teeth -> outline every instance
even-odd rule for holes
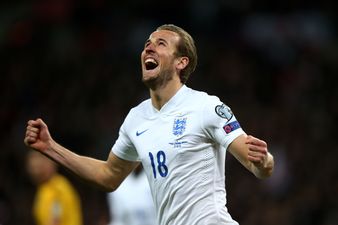
[[[152,63],[157,65],[157,63],[153,58],[149,58],[145,60],[145,63]]]

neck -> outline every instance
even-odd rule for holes
[[[183,85],[180,81],[179,79],[178,81],[174,79],[170,81],[169,81],[166,85],[156,89],[150,89],[150,95],[152,103],[153,106],[158,110],[159,110],[172,98]]]

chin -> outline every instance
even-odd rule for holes
[[[149,80],[154,80],[158,78],[159,76],[159,71],[143,71],[143,75],[142,78],[143,82],[145,82]]]
[[[143,75],[142,80],[142,81],[148,88],[153,89],[157,89],[159,81],[159,77],[158,74],[153,74],[155,75]]]
[[[156,78],[152,77],[142,77],[142,82],[149,88],[153,87],[154,85],[155,83],[156,85]]]

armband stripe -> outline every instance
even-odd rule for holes
[[[234,121],[230,123],[225,125],[223,128],[223,130],[224,130],[226,134],[228,134],[233,131],[241,127],[238,121]]]

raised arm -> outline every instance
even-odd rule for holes
[[[266,142],[263,141],[250,135],[242,135],[238,137],[230,144],[229,149],[230,153],[244,166],[250,171],[257,177],[263,179],[271,176],[274,166],[274,160],[272,155],[268,151]]]
[[[40,119],[35,120],[29,120],[28,123],[24,140],[26,146],[43,154],[50,158],[84,180],[91,183],[100,188],[106,191],[114,191],[121,183],[125,178],[139,163],[123,160],[111,153],[106,161],[99,160],[92,158],[79,155],[65,148],[53,140],[49,132],[47,125]]]

